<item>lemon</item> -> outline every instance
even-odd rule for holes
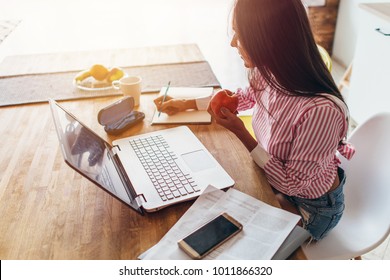
[[[111,83],[115,80],[119,80],[120,79],[124,76],[124,72],[121,68],[115,67],[112,67],[106,77],[107,81],[110,83]]]
[[[89,71],[94,78],[99,81],[103,81],[105,79],[109,72],[107,68],[104,66],[100,64],[94,64],[89,70]]]

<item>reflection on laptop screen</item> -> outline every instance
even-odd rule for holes
[[[86,177],[138,211],[140,211],[129,190],[124,185],[121,180],[108,150],[109,146],[104,140],[84,126],[75,118],[53,102],[52,105],[53,114],[57,131],[61,144],[62,152],[67,163],[73,168]]]

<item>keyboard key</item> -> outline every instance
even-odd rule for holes
[[[187,193],[192,194],[190,193],[194,193],[194,191],[192,187],[190,185],[186,184],[185,183],[184,187],[187,192]]]
[[[179,191],[177,190],[173,191],[172,194],[176,197],[180,197],[181,195]]]
[[[183,186],[182,188],[178,188],[178,190],[182,196],[187,195],[187,192]]]
[[[169,146],[161,135],[157,136],[147,137],[140,139],[134,139],[129,142],[132,146],[137,156],[144,167],[163,201],[169,200],[192,193],[200,191],[195,182],[189,174],[184,174],[178,166],[176,162],[177,158],[175,154],[171,151]]]

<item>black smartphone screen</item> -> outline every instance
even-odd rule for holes
[[[195,231],[191,234],[183,239],[187,244],[191,247],[200,255],[202,255],[211,249],[216,245],[220,243],[230,236],[236,232],[240,230],[240,228],[221,215]]]

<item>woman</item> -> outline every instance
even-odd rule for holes
[[[353,147],[343,141],[348,129],[348,110],[341,95],[321,57],[313,37],[305,9],[300,0],[236,0],[234,7],[232,24],[234,35],[230,45],[237,49],[249,72],[250,87],[236,90],[239,97],[239,111],[253,108],[252,124],[256,139],[248,132],[240,118],[225,108],[220,109],[224,117],[219,117],[207,106],[211,97],[194,100],[178,100],[169,98],[161,105],[161,99],[155,99],[156,106],[164,112],[171,114],[188,109],[207,109],[217,122],[231,131],[239,138],[249,151],[254,161],[263,169],[283,208],[301,215],[303,225],[311,234],[314,240],[320,240],[339,222],[344,209],[343,186],[345,182],[345,173],[339,166],[340,162],[336,155],[337,150],[342,155],[349,158],[353,155]]]

